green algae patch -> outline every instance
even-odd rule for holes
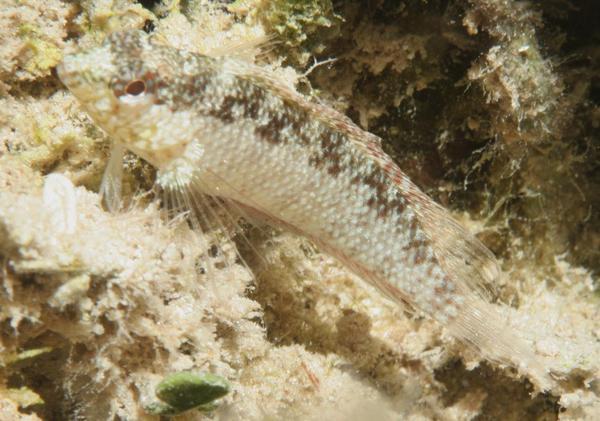
[[[310,59],[311,55],[322,53],[326,46],[326,41],[338,35],[340,30],[340,25],[343,21],[341,15],[335,13],[331,0],[277,0],[263,3],[265,4],[258,7],[256,12],[266,28],[271,30],[276,35],[275,42],[282,42],[287,51],[287,57],[297,64],[303,65]]]
[[[39,356],[53,351],[53,347],[42,347],[40,348],[31,349],[16,353],[10,354],[0,360],[0,366],[6,366],[15,364],[28,362],[33,359]]]
[[[167,376],[163,381],[159,383],[156,389],[156,396],[163,402],[154,402],[146,406],[145,409],[148,413],[155,415],[175,415],[193,409],[208,411],[215,408],[213,402],[218,399],[226,395],[229,391],[230,387],[227,381],[221,377],[210,373],[202,374],[196,374],[188,372],[179,372]]]
[[[62,53],[60,48],[52,42],[45,39],[42,31],[36,27],[30,24],[24,24],[19,27],[18,34],[20,38],[24,41],[24,49],[22,53],[27,58],[23,65],[24,70],[35,76],[44,76],[48,74],[50,70],[58,64],[62,58]]]

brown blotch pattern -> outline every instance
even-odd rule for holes
[[[198,68],[198,72],[192,76],[169,74],[147,74],[147,80],[151,81],[156,101],[167,105],[174,111],[191,107],[198,112],[218,119],[228,125],[242,119],[251,120],[255,125],[254,131],[259,138],[274,145],[294,142],[306,147],[310,165],[317,169],[325,169],[331,176],[336,177],[345,172],[352,174],[351,181],[354,185],[366,184],[374,191],[367,203],[369,207],[376,209],[379,217],[386,218],[394,211],[401,215],[407,205],[407,197],[403,191],[390,195],[391,183],[399,183],[403,175],[369,135],[365,150],[356,146],[356,142],[349,137],[358,137],[362,132],[348,120],[335,120],[328,124],[327,115],[320,119],[319,109],[310,109],[316,105],[299,104],[256,80],[237,76],[233,82],[225,86],[219,76],[220,60],[199,55],[172,56],[175,68]],[[139,60],[131,59],[137,63],[122,63],[132,77],[146,74]],[[135,49],[140,47],[130,45],[123,48]]]

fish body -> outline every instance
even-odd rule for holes
[[[392,300],[409,304],[443,324],[458,338],[476,347],[486,358],[516,366],[547,384],[547,372],[528,346],[509,329],[495,307],[484,299],[485,286],[498,276],[498,266],[491,252],[449,216],[448,212],[419,190],[381,149],[379,138],[363,130],[331,108],[311,102],[262,68],[236,58],[203,56],[161,45],[141,31],[111,34],[102,46],[66,57],[58,70],[62,80],[97,124],[119,144],[143,158],[158,169],[157,182],[165,189],[185,193],[190,206],[198,194],[219,197],[264,216],[273,223],[306,236]]]

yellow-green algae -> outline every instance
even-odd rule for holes
[[[180,372],[168,375],[156,386],[156,396],[162,402],[154,402],[145,406],[145,410],[150,414],[165,415],[173,416],[192,409],[197,409],[203,411],[207,411],[216,409],[216,404],[214,401],[226,395],[230,391],[230,387],[226,380],[219,376],[208,373],[199,374],[188,372]]]

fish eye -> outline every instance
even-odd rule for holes
[[[138,79],[130,82],[125,86],[124,92],[129,95],[134,96],[138,96],[146,92],[146,83],[142,80]]]

